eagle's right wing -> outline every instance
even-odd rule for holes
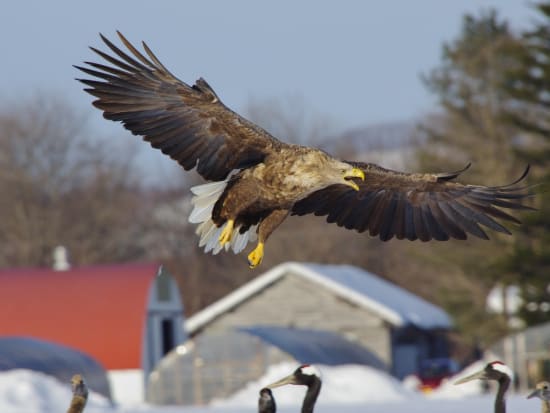
[[[209,85],[201,78],[191,87],[171,74],[143,42],[147,58],[118,33],[121,40],[134,57],[125,53],[103,36],[101,38],[116,56],[112,56],[95,48],[91,48],[111,65],[86,62],[91,68],[75,66],[95,79],[78,79],[89,87],[86,91],[99,99],[92,103],[104,112],[104,118],[120,122],[135,135],[140,135],[153,146],[177,161],[187,170],[197,166],[198,173],[208,180],[222,180],[233,170],[247,167],[260,162],[273,150],[284,144],[273,137],[266,131],[232,111],[223,104]]]
[[[418,174],[393,171],[370,163],[348,162],[355,167],[362,169],[365,174],[365,181],[357,181],[359,192],[346,185],[333,185],[313,193],[293,206],[292,213],[298,215],[311,213],[322,216],[326,214],[328,222],[361,232],[368,230],[371,236],[378,236],[381,240],[386,241],[392,238],[427,241],[431,240],[466,239],[468,233],[487,240],[487,235],[480,225],[499,232],[511,233],[493,218],[519,223],[517,219],[501,209],[533,209],[522,204],[522,200],[531,195],[527,187],[520,187],[515,185],[527,175],[529,168],[516,181],[509,185],[489,187],[477,185],[466,185],[451,181],[463,171],[435,174]]]

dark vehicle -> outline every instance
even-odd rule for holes
[[[429,392],[438,387],[445,378],[452,376],[459,371],[459,366],[454,360],[447,358],[435,358],[424,360],[420,365],[420,369],[417,375],[420,382],[420,390],[424,392]]]

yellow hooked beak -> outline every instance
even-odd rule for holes
[[[350,170],[348,170],[344,172],[343,178],[345,179],[345,183],[349,186],[350,186],[357,191],[359,191],[359,187],[355,181],[346,179],[349,178],[359,178],[364,181],[365,179],[365,175],[364,171],[358,168],[353,168]]]

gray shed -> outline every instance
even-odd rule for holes
[[[366,348],[382,361],[384,369],[398,378],[417,372],[420,363],[425,359],[448,356],[446,333],[452,326],[450,318],[445,311],[408,291],[360,268],[347,265],[324,265],[308,263],[285,263],[275,267],[189,318],[185,324],[186,333],[192,338],[205,334],[217,333],[259,325],[317,329],[337,333],[348,340]]]

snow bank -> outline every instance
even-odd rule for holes
[[[107,373],[111,388],[112,398],[117,405],[127,405],[129,406],[143,404],[144,402],[144,375],[142,369],[133,369],[131,370],[120,370],[110,371]]]
[[[377,403],[391,401],[399,401],[416,397],[420,397],[414,392],[404,388],[401,383],[384,372],[363,365],[345,365],[343,366],[317,366],[321,370],[323,383],[318,403],[327,405],[342,404]],[[235,406],[256,406],[257,404],[259,390],[266,385],[292,373],[299,366],[293,362],[285,362],[270,367],[265,375],[257,381],[248,383],[245,388],[226,399],[213,401],[212,405],[228,407]],[[274,389],[273,392],[278,406],[300,406],[306,390],[304,386],[290,385]]]
[[[476,385],[474,390],[467,391],[468,384],[453,386],[453,381],[484,367],[484,361],[470,366],[428,397],[408,391],[397,381],[382,372],[363,366],[320,367],[323,374],[323,387],[315,411],[319,413],[400,413],[404,411],[411,413],[442,413],[487,412],[492,411],[494,393],[473,397],[464,397],[470,395],[479,395],[480,389]],[[68,384],[59,382],[50,376],[26,370],[13,370],[0,373],[0,413],[56,413],[66,412],[71,394]],[[229,399],[217,401],[216,406],[197,407],[140,405],[111,407],[106,399],[92,392],[85,413],[256,413],[258,392],[261,387],[291,373],[297,366],[293,363],[286,363],[272,367],[264,377],[256,383],[251,383],[243,390]],[[302,386],[286,386],[273,390],[279,407],[277,413],[294,413],[300,409],[295,406],[301,403],[305,390]],[[517,395],[511,394],[507,402],[510,411],[535,411],[540,409],[540,400],[525,399],[525,394]]]
[[[69,405],[72,395],[69,383],[62,383],[50,376],[38,372],[21,369],[17,369],[0,373],[0,412],[7,413],[65,412]],[[104,408],[110,405],[109,401],[104,397],[96,393],[91,392],[88,402],[88,407]]]

